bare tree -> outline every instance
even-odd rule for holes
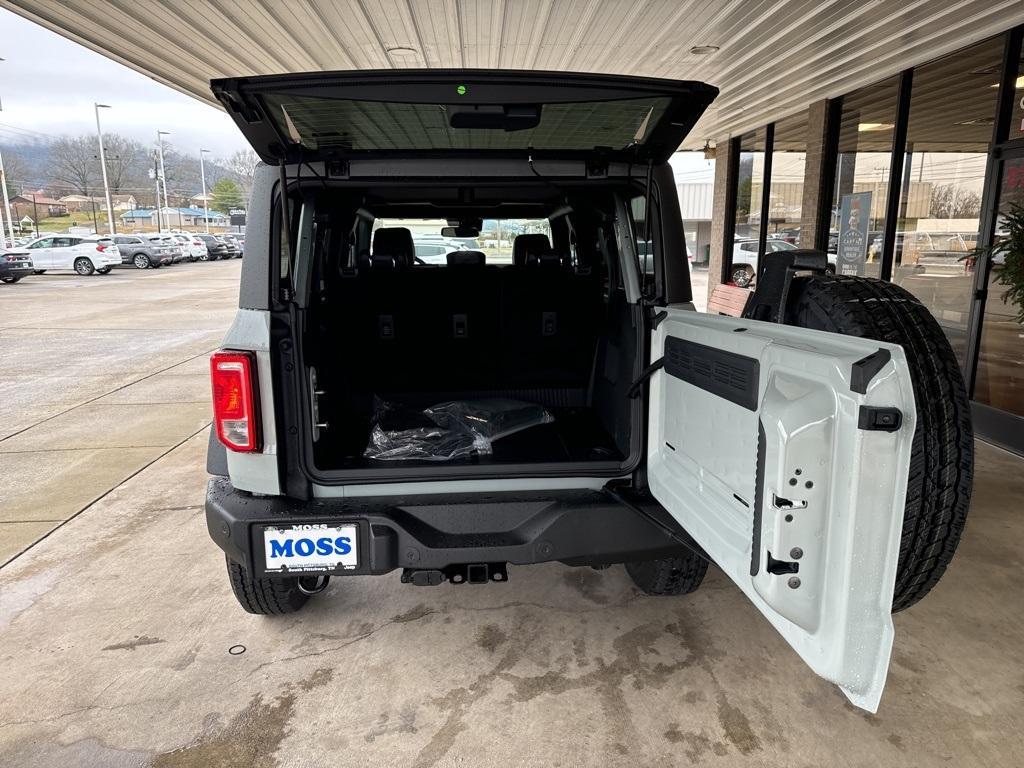
[[[126,187],[136,187],[144,185],[147,179],[148,156],[145,147],[138,141],[115,134],[104,134],[103,138],[109,185],[112,193],[118,193]]]
[[[258,156],[252,149],[238,150],[228,158],[220,163],[235,176],[241,186],[243,196],[247,199],[251,192],[253,179],[256,167],[260,161]]]
[[[28,167],[24,160],[19,154],[9,151],[5,151],[3,157],[5,181],[9,196],[16,196],[26,184],[28,177]]]
[[[252,179],[254,175],[256,167],[260,161],[256,153],[252,149],[238,150],[222,163],[227,169],[241,177],[243,181],[248,181]]]
[[[981,199],[979,195],[973,191],[960,189],[956,184],[939,184],[932,189],[929,208],[929,212],[932,217],[950,219],[972,219],[980,216]]]
[[[100,185],[96,182],[99,176],[98,148],[94,137],[82,136],[76,138],[64,137],[54,142],[50,148],[51,165],[53,177],[71,188],[77,193],[88,195]]]

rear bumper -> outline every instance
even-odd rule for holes
[[[305,502],[283,497],[257,497],[234,489],[227,478],[217,477],[209,481],[205,510],[210,537],[234,560],[258,576],[266,574],[262,537],[263,526],[355,523],[358,528],[359,566],[354,570],[336,571],[340,574],[383,574],[398,568],[428,571],[481,563],[524,564],[558,561],[573,565],[598,565],[678,555],[683,547],[663,528],[604,492],[585,491],[473,494],[438,496],[321,499]],[[665,516],[661,521],[675,529],[675,524]],[[666,514],[654,505],[654,515]]]
[[[35,270],[33,266],[30,264],[26,266],[20,265],[1,270],[0,271],[0,278],[15,277],[22,277],[33,274]]]

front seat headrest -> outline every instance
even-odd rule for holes
[[[549,254],[552,250],[550,242],[547,235],[540,233],[526,234],[516,236],[513,242],[513,265],[518,266],[525,266],[531,256],[537,258]]]
[[[446,254],[446,261],[448,266],[484,266],[486,262],[486,256],[483,252],[468,250],[462,250],[458,251],[453,251]]]
[[[412,265],[414,258],[415,248],[412,235],[409,229],[402,227],[379,228],[373,233],[372,250],[374,260],[378,257],[391,257],[397,267],[407,267]]]

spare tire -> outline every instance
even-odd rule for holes
[[[968,511],[973,475],[974,445],[969,403],[958,360],[939,325],[921,301],[899,286],[876,279],[831,275],[794,278],[785,316],[785,324],[898,344],[904,349],[913,381],[917,421],[913,441],[900,550],[893,600],[893,612],[908,608],[924,597],[938,582],[953,556],[962,533]]]

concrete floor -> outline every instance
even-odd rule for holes
[[[512,569],[509,585],[420,588],[401,585],[397,576],[339,579],[295,617],[269,619],[243,614],[230,595],[219,550],[208,540],[202,513],[206,435],[200,410],[204,355],[229,320],[238,263],[183,266],[154,273],[114,273],[105,280],[55,277],[3,287],[5,363],[19,334],[31,335],[0,373],[2,392],[24,398],[15,435],[0,443],[20,446],[23,475],[0,474],[4,511],[19,510],[0,530],[5,542],[13,526],[68,521],[0,571],[0,766],[627,766],[646,765],[931,766],[1018,765],[1024,746],[1024,608],[1021,562],[1024,461],[979,444],[977,488],[965,538],[946,579],[922,604],[896,617],[896,644],[887,689],[877,716],[855,710],[834,687],[811,673],[731,584],[713,568],[699,593],[686,598],[652,599],[637,594],[620,566],[601,572],[553,565]],[[136,410],[156,403],[174,404],[144,418]],[[42,374],[56,402],[33,390]],[[80,337],[64,331],[100,327],[107,333]]]

